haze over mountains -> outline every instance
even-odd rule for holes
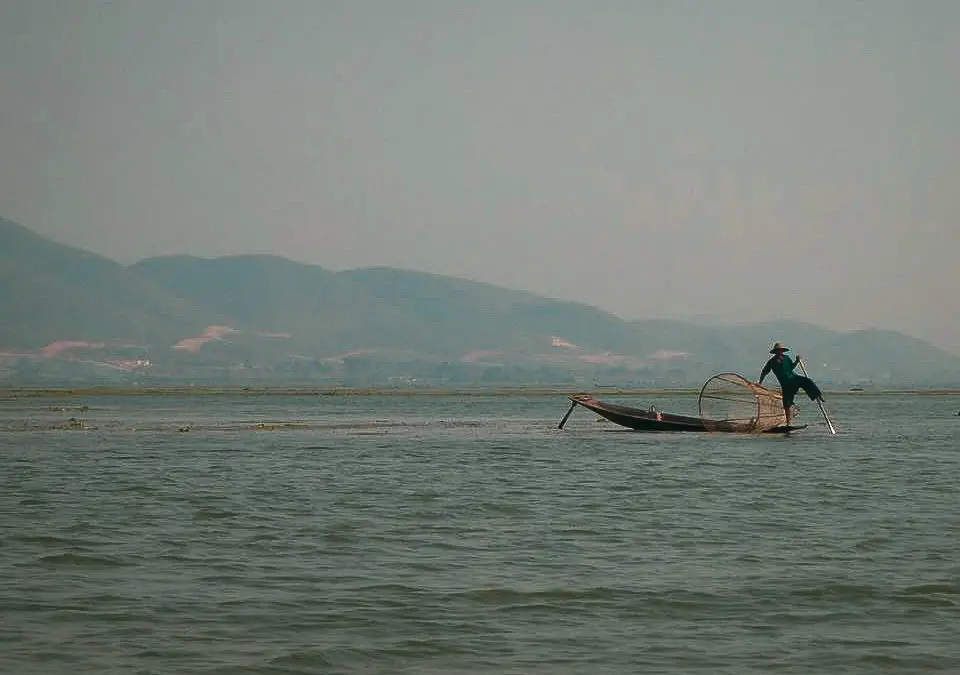
[[[948,386],[960,384],[960,358],[900,332],[877,330],[842,332],[789,320],[737,326],[699,321],[626,320],[592,307],[462,279],[389,268],[371,268],[337,272],[268,255],[241,255],[212,259],[178,256],[147,259],[130,266],[46,239],[11,221],[0,219],[0,382],[23,384],[106,382],[229,384],[276,383],[367,386],[540,385],[696,386],[714,372],[733,370],[755,379],[773,339],[788,342],[807,359],[813,377],[829,385]]]

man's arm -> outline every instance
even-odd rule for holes
[[[762,384],[763,381],[767,374],[771,371],[772,365],[772,359],[767,361],[761,372],[760,376],[758,380],[758,384]]]

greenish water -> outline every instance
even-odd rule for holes
[[[555,427],[568,406],[563,396],[342,397],[246,396],[33,397],[0,399],[0,672],[25,675],[67,673],[771,673],[960,672],[960,452],[960,396],[827,396],[840,435],[829,436],[809,404],[800,418],[812,426],[788,437],[640,433],[621,430],[578,408],[562,432]],[[696,413],[695,396],[649,396],[632,402],[681,413]]]

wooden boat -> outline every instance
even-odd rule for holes
[[[576,394],[568,397],[573,406],[579,405],[616,424],[631,429],[641,431],[708,432],[771,433],[787,433],[805,428],[807,425],[779,425],[766,429],[753,431],[740,422],[721,420],[708,420],[704,418],[643,409],[605,402],[586,394]]]
[[[572,404],[558,426],[561,430],[575,407],[579,405],[616,424],[633,430],[650,431],[755,433],[786,433],[805,428],[807,425],[787,425],[780,394],[756,384],[735,373],[721,373],[710,378],[701,389],[698,401],[700,416],[691,416],[662,412],[653,407],[647,410],[602,401],[588,394],[575,394],[568,397]]]

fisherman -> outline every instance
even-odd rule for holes
[[[795,373],[794,370],[801,361],[799,356],[794,360],[785,354],[789,349],[780,342],[776,342],[770,352],[773,356],[768,360],[761,372],[758,384],[761,384],[768,373],[773,372],[781,386],[782,400],[788,427],[791,420],[791,411],[796,393],[802,388],[811,400],[823,401],[822,393],[818,386],[808,377]]]

